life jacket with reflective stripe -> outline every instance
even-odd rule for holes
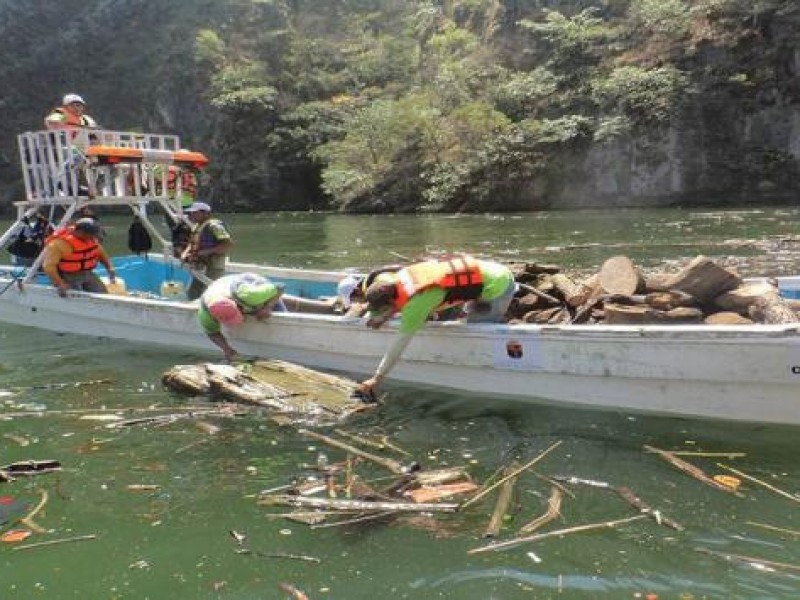
[[[95,240],[85,241],[78,238],[71,229],[63,229],[48,238],[48,242],[54,239],[61,239],[67,242],[72,248],[72,253],[62,257],[58,265],[58,270],[62,273],[75,273],[92,270],[97,265],[99,258],[99,245]]]
[[[176,166],[172,165],[168,167],[167,182],[167,189],[169,198],[174,198],[176,194],[178,176],[180,173],[181,188],[182,194],[188,195],[195,199],[197,192],[197,177],[193,172],[187,169],[182,169]]]
[[[88,127],[93,126],[93,124],[86,115],[77,115],[69,111],[62,107],[58,107],[51,111],[65,116],[64,124],[70,127]]]
[[[401,310],[413,295],[432,287],[439,287],[445,290],[445,298],[440,306],[471,300],[479,298],[483,290],[483,280],[478,261],[471,256],[463,255],[440,260],[427,261],[411,265],[398,271],[397,296],[394,302],[397,310]]]

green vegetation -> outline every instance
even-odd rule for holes
[[[0,181],[6,182],[5,201],[13,200],[18,172],[12,135],[38,126],[42,115],[67,90],[85,94],[99,123],[110,128],[178,132],[188,145],[211,155],[209,198],[231,210],[313,208],[379,212],[430,210],[465,211],[553,208],[582,193],[582,205],[603,205],[600,180],[612,174],[620,187],[607,192],[640,200],[642,194],[680,201],[690,197],[797,192],[799,166],[781,122],[797,111],[797,45],[800,40],[800,10],[793,0],[441,0],[147,0],[64,0],[58,3],[0,0],[0,48],[6,58],[0,70],[9,92],[3,99]],[[657,171],[678,172],[679,187],[659,190]]]

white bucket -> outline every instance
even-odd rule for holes
[[[114,295],[126,296],[128,294],[125,281],[121,277],[116,277],[114,282],[111,282],[108,277],[101,277],[100,279],[104,284],[108,293]]]
[[[162,283],[160,290],[161,295],[166,298],[175,298],[181,296],[184,292],[184,284],[178,281],[167,280]]]

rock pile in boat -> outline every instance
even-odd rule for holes
[[[721,266],[707,257],[698,256],[677,272],[645,274],[627,257],[617,256],[608,259],[598,272],[578,282],[553,265],[521,264],[511,265],[521,289],[512,302],[506,315],[509,323],[556,324],[719,324],[723,325],[760,323],[773,324],[800,322],[800,301],[781,298],[775,280],[744,282],[735,271]]]
[[[161,375],[162,384],[173,391],[194,396],[206,396],[212,399],[260,406],[269,410],[274,420],[281,422],[305,422],[317,425],[340,421],[350,415],[376,405],[364,403],[356,392],[357,383],[349,379],[320,372],[280,360],[258,360],[236,365],[205,363],[189,365],[176,365]]]

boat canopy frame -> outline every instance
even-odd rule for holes
[[[167,174],[169,165],[188,166],[201,170],[209,161],[203,154],[181,149],[179,137],[175,135],[142,133],[83,128],[26,132],[17,136],[25,188],[25,199],[14,203],[17,212],[16,220],[0,238],[0,248],[6,248],[31,217],[47,208],[51,223],[57,207],[64,211],[58,222],[53,224],[57,229],[67,226],[77,212],[85,207],[102,206],[128,206],[162,248],[164,260],[178,262],[172,254],[172,241],[165,238],[153,224],[148,213],[149,204],[157,204],[174,223],[182,221],[191,224],[183,213],[180,201],[183,177],[176,177],[171,183]],[[24,282],[32,281],[39,269],[44,256],[42,252],[28,269]]]

